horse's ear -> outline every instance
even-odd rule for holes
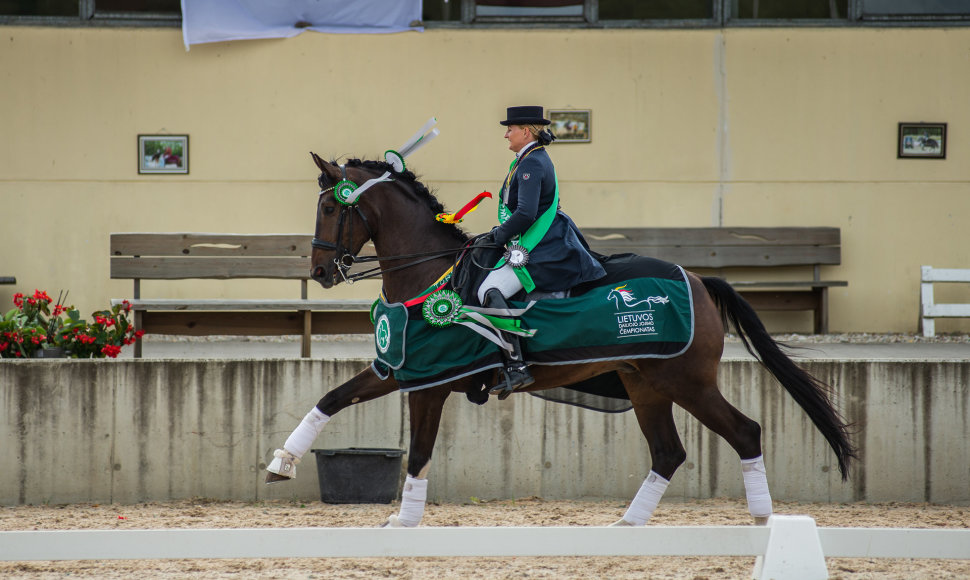
[[[311,152],[311,155],[316,165],[321,171],[331,182],[336,183],[342,179],[341,173],[338,168],[333,164],[325,161],[315,153]]]
[[[321,171],[325,171],[325,166],[328,164],[314,152],[310,152],[312,158],[317,166]]]

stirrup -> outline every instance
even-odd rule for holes
[[[296,466],[301,460],[284,449],[278,449],[274,451],[274,460],[265,468],[268,472],[264,483],[271,484],[296,478]]]
[[[528,369],[527,365],[522,364],[521,368],[515,368],[510,366],[502,370],[502,377],[504,380],[490,389],[490,394],[509,394],[514,391],[533,384],[535,381]]]

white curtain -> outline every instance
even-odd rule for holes
[[[234,40],[293,37],[307,30],[329,33],[387,33],[424,30],[420,25],[422,0],[181,0],[184,44],[187,50],[193,44]]]

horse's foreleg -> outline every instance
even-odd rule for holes
[[[416,527],[423,517],[427,496],[428,481],[427,476],[430,469],[431,456],[438,432],[444,403],[450,392],[447,388],[439,387],[410,392],[408,396],[411,437],[407,465],[407,474],[402,496],[401,506],[398,515],[391,515],[384,526],[391,527]]]
[[[642,526],[649,520],[660,501],[675,471],[685,461],[686,453],[676,429],[673,419],[671,401],[664,399],[645,389],[642,382],[640,390],[631,396],[638,422],[647,440],[652,460],[651,471],[645,479],[622,519],[613,526]]]
[[[274,458],[267,468],[266,483],[274,483],[294,478],[296,474],[296,466],[322,431],[332,415],[351,405],[375,399],[398,390],[398,384],[390,377],[383,381],[368,367],[342,385],[328,392],[307,414],[287,439],[282,449],[277,449],[274,453]]]

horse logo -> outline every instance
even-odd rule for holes
[[[613,288],[607,296],[607,300],[614,299],[618,311],[620,308],[620,300],[622,299],[623,305],[627,308],[633,308],[641,304],[646,304],[649,310],[653,304],[668,304],[670,299],[666,296],[650,296],[642,300],[637,300],[635,295],[632,290],[628,289],[626,284],[615,288]]]

